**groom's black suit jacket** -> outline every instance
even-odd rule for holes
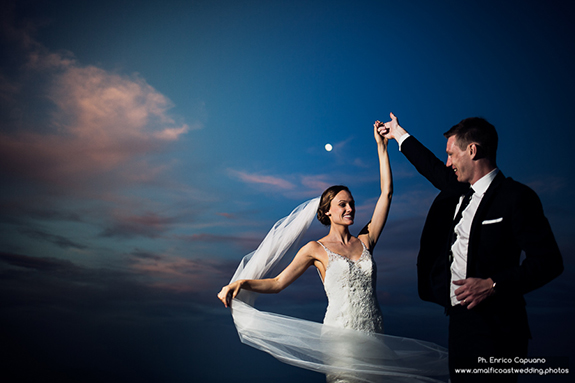
[[[539,199],[535,192],[526,186],[506,177],[500,171],[484,195],[473,220],[470,234],[467,263],[467,277],[492,278],[496,285],[496,294],[488,298],[473,309],[483,314],[493,326],[505,331],[510,328],[529,336],[523,294],[542,286],[563,272],[562,258]],[[430,208],[422,234],[417,264],[418,276],[418,289],[421,299],[443,305],[448,312],[451,307],[450,298],[449,241],[456,206],[461,195],[469,189],[469,184],[458,182],[455,173],[411,135],[402,143],[401,151],[420,173],[441,191]],[[526,259],[519,262],[523,250]]]

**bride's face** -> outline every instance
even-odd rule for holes
[[[331,202],[330,210],[325,214],[329,216],[332,224],[352,225],[354,223],[355,207],[355,203],[351,194],[347,190],[342,190],[335,196]]]

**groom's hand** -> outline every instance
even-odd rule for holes
[[[384,123],[380,121],[376,121],[375,125],[380,135],[384,136],[385,138],[392,139],[398,139],[403,135],[407,133],[403,128],[399,125],[397,117],[392,113],[390,113],[391,121]]]
[[[491,278],[486,279],[476,278],[466,278],[468,279],[459,280],[452,282],[456,285],[461,286],[455,290],[456,298],[460,301],[461,305],[470,309],[476,306],[488,297],[494,293],[493,286],[494,284]]]

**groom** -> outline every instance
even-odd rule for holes
[[[563,271],[562,258],[538,196],[526,186],[504,176],[496,166],[497,133],[493,125],[481,118],[470,118],[463,120],[444,134],[447,139],[447,161],[445,165],[430,151],[400,126],[396,117],[390,113],[391,121],[384,124],[376,120],[378,131],[386,137],[396,139],[402,152],[421,174],[441,191],[431,206],[422,234],[417,262],[419,295],[424,300],[443,305],[449,317],[449,361],[451,382],[517,381],[517,375],[506,374],[488,375],[456,373],[455,369],[480,367],[510,368],[509,364],[496,363],[526,356],[530,334],[523,295],[551,281]],[[521,251],[525,252],[525,259],[520,263]],[[494,364],[480,365],[484,360]]]

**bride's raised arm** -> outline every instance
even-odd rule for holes
[[[381,193],[376,204],[371,221],[364,227],[358,236],[367,246],[371,252],[376,244],[387,220],[393,193],[393,183],[387,147],[388,139],[382,136],[378,132],[378,120],[374,125],[374,136],[377,143],[379,161]]]

